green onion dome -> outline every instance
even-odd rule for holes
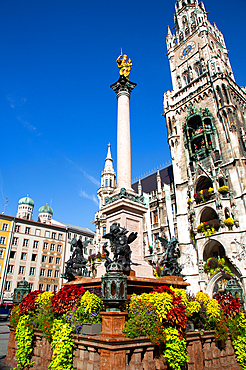
[[[50,206],[46,205],[39,208],[39,214],[42,213],[47,213],[53,215],[53,210]]]
[[[34,202],[27,194],[27,196],[20,199],[18,203],[20,205],[24,204],[25,206],[25,204],[30,206],[34,207]]]

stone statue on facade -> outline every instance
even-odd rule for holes
[[[118,66],[120,75],[122,75],[129,79],[129,75],[132,67],[132,63],[130,57],[127,62],[127,55],[123,54],[125,55],[122,54],[122,48],[121,50],[121,54],[117,59],[116,61]]]
[[[65,273],[61,276],[69,281],[70,281],[74,280],[76,276],[88,276],[88,271],[87,267],[88,261],[84,256],[83,251],[84,253],[84,249],[91,241],[92,240],[87,240],[83,242],[79,239],[78,241],[74,238],[71,243],[72,256],[70,257],[68,261],[66,261],[65,272]]]
[[[181,254],[180,250],[178,246],[178,241],[176,237],[172,237],[170,241],[162,237],[159,237],[160,242],[164,249],[164,251],[158,264],[161,269],[160,277],[165,276],[182,276],[181,273],[182,268],[180,266],[177,261],[178,258],[180,258]]]
[[[103,245],[103,250],[106,255],[105,268],[114,261],[119,263],[122,266],[124,274],[129,275],[131,268],[131,254],[132,252],[129,245],[137,238],[137,232],[132,232],[127,236],[128,231],[124,227],[120,227],[120,225],[116,223],[113,223],[110,228],[110,232],[102,237],[110,240],[111,244],[110,246],[113,253],[114,254],[113,261],[109,258],[109,253],[106,248],[107,246],[107,242]]]

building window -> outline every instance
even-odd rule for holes
[[[25,234],[30,234],[30,227],[26,227],[25,230]]]
[[[56,237],[56,233],[52,232],[52,239],[55,239]]]
[[[33,283],[29,283],[30,290],[33,291]]]
[[[54,260],[54,258],[55,257],[51,256],[49,258],[49,264],[52,264]]]
[[[6,237],[2,237],[1,235],[0,239],[0,243],[1,245],[5,245],[6,241]]]
[[[24,266],[20,266],[19,269],[19,274],[24,274],[24,269],[25,267]]]
[[[24,239],[23,242],[23,247],[28,247],[28,242],[29,240],[28,239]]]
[[[10,281],[6,281],[5,285],[5,289],[6,291],[10,291],[11,282]]]
[[[19,232],[20,231],[20,227],[21,226],[17,225],[15,227],[15,232]]]
[[[48,244],[49,243],[45,242],[44,241],[43,250],[47,250],[48,248]]]
[[[34,241],[33,245],[33,249],[34,247],[35,249],[38,248],[38,244],[39,242],[38,241]]]
[[[71,239],[71,233],[69,231],[68,235],[68,239]]]
[[[29,275],[35,275],[35,269],[36,268],[32,267],[31,266]]]
[[[0,259],[3,259],[4,251],[4,249],[0,248]]]
[[[39,290],[42,291],[43,291],[44,287],[44,284],[39,284]]]
[[[21,260],[26,260],[27,254],[28,253],[22,252],[21,256]]]
[[[15,258],[15,256],[16,252],[14,251],[10,251],[10,258]]]
[[[7,223],[3,223],[2,227],[2,231],[7,231],[8,229],[8,224]]]
[[[154,211],[153,212],[153,223],[157,223],[158,221],[158,211],[156,210]]]
[[[41,268],[40,271],[40,276],[45,276],[45,269]]]
[[[48,256],[44,255],[42,257],[42,261],[44,264],[47,260],[47,257]]]
[[[18,245],[18,239],[19,238],[15,237],[13,239],[12,245]]]
[[[54,278],[55,276],[55,278],[59,278],[59,270],[55,270]]]
[[[58,234],[58,239],[61,240],[62,240],[62,234]]]
[[[51,285],[49,284],[47,284],[46,290],[47,292],[51,291]]]
[[[103,236],[106,235],[106,227],[103,227]]]
[[[48,238],[49,238],[50,232],[49,231],[45,231],[45,237]]]
[[[62,246],[61,245],[57,245],[57,252],[61,253],[59,252],[61,252],[61,248]]]
[[[47,275],[47,277],[52,277],[52,270],[49,269]]]
[[[36,236],[40,236],[40,229],[36,229],[35,234]]]
[[[13,273],[13,265],[9,265],[8,268],[7,273]]]
[[[60,258],[58,256],[56,259],[56,264],[60,264]]]
[[[31,262],[32,261],[37,261],[37,254],[32,254]]]
[[[87,256],[88,253],[88,251],[87,247],[85,247],[84,252]]]
[[[154,241],[153,239],[154,244],[153,242],[154,246],[158,247],[159,245],[159,238],[158,240],[159,235],[158,234],[154,234],[153,237]]]
[[[55,244],[51,244],[50,249],[50,251],[55,251]]]
[[[56,293],[58,290],[58,285],[54,285],[54,292]]]

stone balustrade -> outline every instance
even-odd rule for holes
[[[163,346],[155,346],[145,337],[136,338],[132,339],[121,336],[99,335],[95,336],[73,335],[74,349],[74,353],[73,368],[79,370],[170,370],[162,356]],[[213,331],[205,331],[202,336],[197,332],[187,333],[187,346],[189,362],[182,370],[239,370],[243,368],[237,363],[233,347],[230,339],[220,346],[215,340]],[[49,344],[40,330],[35,330],[34,348],[32,360],[35,364],[31,370],[47,370],[52,357],[52,352]],[[10,334],[8,350],[5,362],[13,366],[17,366],[14,360],[16,348],[16,344],[14,336],[14,330],[10,327]]]

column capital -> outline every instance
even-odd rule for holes
[[[119,79],[114,84],[110,85],[110,88],[112,88],[118,96],[119,93],[125,92],[125,93],[129,94],[129,98],[131,94],[131,93],[137,84],[130,81],[123,75],[121,75]]]

